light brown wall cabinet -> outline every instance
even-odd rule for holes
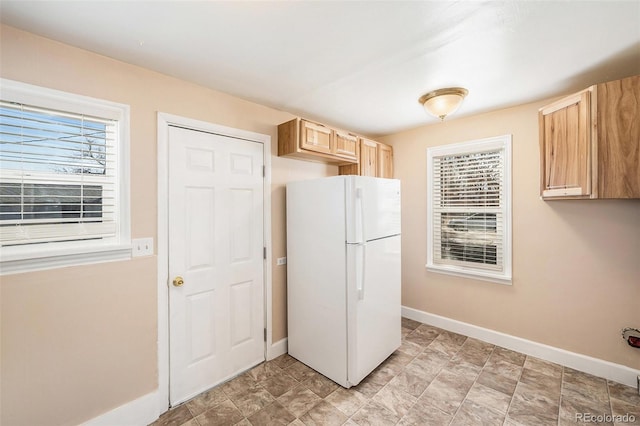
[[[377,176],[382,177],[389,178],[393,178],[393,151],[391,146],[380,143],[378,143],[377,151],[377,155],[378,169]]]
[[[365,176],[377,176],[377,148],[378,144],[376,142],[366,139],[362,138],[360,147],[361,151],[360,168],[360,175]]]
[[[393,151],[391,146],[364,138],[359,138],[360,148],[360,160],[359,164],[340,166],[339,171],[339,175],[356,175],[389,178],[393,178]]]
[[[640,198],[640,75],[619,80],[595,85],[559,100],[539,110],[541,196],[546,199]]]
[[[357,163],[359,158],[358,141],[358,136],[346,131],[333,129],[322,124],[303,119],[297,118],[278,125],[278,155],[333,164]]]
[[[358,158],[359,149],[358,144],[358,136],[351,133],[337,130],[335,132],[335,155],[345,156],[351,158]]]
[[[393,178],[393,152],[391,146],[367,139],[350,132],[331,128],[325,125],[301,118],[297,118],[278,125],[278,155],[307,160],[339,165],[339,175],[356,175]]]

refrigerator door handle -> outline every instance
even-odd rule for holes
[[[357,289],[358,296],[358,300],[364,300],[364,293],[366,277],[365,278],[366,262],[366,242],[360,245],[362,248],[362,256],[360,280],[360,284]]]
[[[365,223],[364,192],[362,187],[356,187],[355,193],[357,202],[360,209],[360,221],[359,225],[360,231],[360,241],[357,245],[362,248],[362,256],[360,264],[361,268],[361,272],[359,281],[357,284],[357,290],[358,300],[364,300],[365,271],[366,267],[366,242]]]
[[[357,200],[360,212],[359,231],[360,229],[360,238],[359,242],[363,244],[366,240],[365,225],[365,214],[363,190],[360,186],[356,190],[356,200]]]

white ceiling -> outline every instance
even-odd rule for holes
[[[292,113],[372,136],[387,134],[437,121],[427,115],[416,100],[427,91],[450,86],[463,86],[470,91],[456,117],[507,107],[566,93],[597,83],[640,73],[640,1],[409,1],[257,1],[29,1],[1,0],[0,19],[3,23],[40,35]]]

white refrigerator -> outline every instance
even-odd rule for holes
[[[354,176],[337,176],[289,183],[286,189],[287,239],[287,276],[288,352],[293,357],[346,388],[356,385],[401,345],[401,253],[400,180]]]

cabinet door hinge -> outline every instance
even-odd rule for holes
[[[263,247],[263,259],[266,260],[267,256],[267,248],[265,247]]]
[[[262,168],[263,176],[264,177],[266,177],[266,167],[264,164]]]
[[[267,340],[267,330],[265,327],[263,330],[263,337],[265,343]]]

